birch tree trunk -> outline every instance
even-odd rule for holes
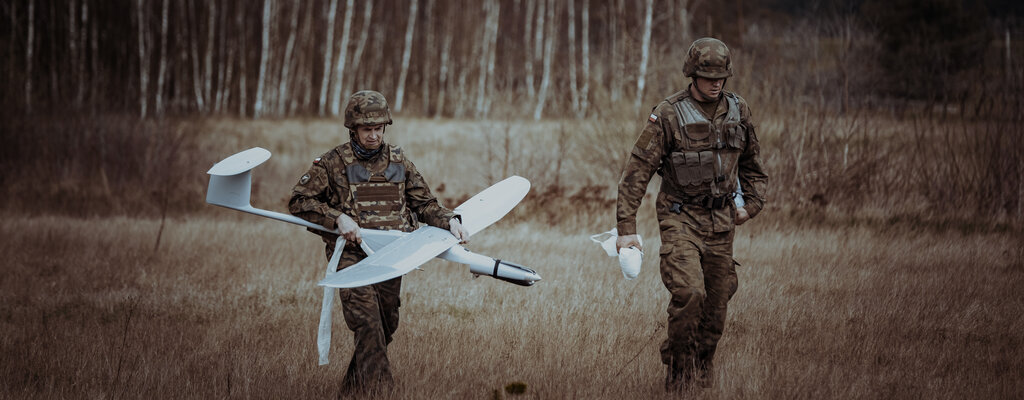
[[[333,57],[333,42],[335,18],[337,7],[337,0],[331,0],[329,7],[327,18],[327,22],[326,47],[324,53],[324,64],[319,103],[319,115],[323,117],[326,111],[328,88],[330,83],[331,73],[331,64]]]
[[[192,81],[197,109],[201,115],[207,113],[206,100],[204,97],[202,78],[203,73],[199,53],[199,41],[196,30],[187,29],[182,34],[186,36],[188,44],[188,48],[191,54],[192,76]],[[194,2],[188,2],[186,7],[188,12],[186,18],[184,18],[185,26],[193,26],[197,21]]]
[[[496,53],[495,49],[498,26],[498,15],[500,12],[500,5],[496,4],[493,0],[487,0],[484,4],[486,16],[483,28],[484,32],[481,43],[483,51],[479,61],[479,69],[478,90],[476,106],[476,114],[479,119],[487,116],[489,109],[489,103],[487,99],[490,95],[493,84],[494,65]]]
[[[146,51],[147,38],[146,31],[146,20],[144,15],[143,0],[136,0],[136,10],[138,33],[138,52],[139,58],[140,88],[139,104],[140,106],[140,117],[144,119],[147,117],[147,107],[149,74],[149,57]]]
[[[238,54],[239,92],[239,116],[244,118],[246,116],[247,100],[247,87],[248,63],[246,59],[247,49],[246,28],[245,21],[243,17],[244,13],[240,10],[236,10],[236,16],[237,30],[240,34]]]
[[[583,86],[581,91],[580,108],[579,118],[585,118],[588,112],[589,106],[589,93],[591,76],[590,73],[590,58],[589,35],[589,0],[583,0],[581,20],[582,52],[583,74]]]
[[[428,26],[426,30],[426,52],[424,52],[424,59],[420,64],[421,87],[420,94],[422,101],[422,106],[421,108],[423,115],[430,115],[430,84],[432,75],[433,55],[435,52],[435,30],[433,26]],[[425,12],[427,22],[433,21],[433,13],[435,0],[427,0]]]
[[[342,36],[339,46],[340,48],[338,57],[335,64],[334,81],[331,97],[332,106],[331,107],[331,115],[335,116],[339,115],[342,98],[341,90],[343,85],[347,54],[348,49],[352,18],[354,11],[354,0],[347,0],[346,5]]]
[[[91,54],[90,61],[92,65],[89,92],[86,99],[89,103],[91,108],[94,113],[99,105],[100,101],[95,101],[98,93],[101,93],[101,88],[106,87],[102,81],[104,76],[101,72],[99,64],[100,56],[98,42],[98,23],[88,23],[88,11],[87,7],[84,16],[83,25],[89,26],[90,36],[90,44]],[[130,52],[130,47],[125,47],[125,52]],[[84,3],[88,5],[88,0]]]
[[[543,74],[538,97],[537,105],[534,111],[534,120],[540,120],[542,116],[551,79],[551,65],[553,61],[553,51],[556,37],[554,25],[554,12],[555,4],[549,4],[546,10],[546,37],[544,47]]]
[[[646,6],[642,44],[642,52],[637,81],[637,89],[634,107],[635,112],[639,112],[641,108],[645,84],[645,80],[649,59],[653,10],[653,0],[646,0]]]
[[[410,6],[409,17],[407,23],[405,37],[405,43],[403,52],[401,70],[397,89],[395,111],[400,112],[402,108],[404,96],[405,84],[407,78],[411,56],[412,44],[418,8],[418,0],[411,0]]]
[[[155,112],[158,117],[162,117],[164,113],[163,94],[164,84],[167,66],[167,41],[168,19],[168,0],[162,0],[161,20],[159,66],[158,70],[157,85],[157,90],[155,102]]]
[[[534,28],[534,39],[532,60],[526,80],[529,87],[529,96],[531,100],[536,100],[536,90],[534,82],[535,76],[533,69],[533,63],[542,60],[543,53],[545,21],[545,10],[546,0],[530,0],[538,2],[535,9],[536,20]]]
[[[610,79],[606,81],[611,87],[610,96],[612,103],[617,103],[621,98],[621,91],[624,72],[620,60],[622,57],[620,48],[621,46],[619,36],[619,18],[622,14],[622,0],[613,0],[613,5],[614,9],[611,13],[611,19],[612,23],[610,28],[612,47],[610,60],[606,60],[606,65],[610,63],[612,72]]]
[[[534,11],[537,0],[525,0],[526,6],[524,37],[523,42],[525,58],[524,56],[525,85],[527,86],[527,96],[529,101],[532,102],[535,96],[535,90],[533,80],[533,55],[532,46],[534,31],[533,33]]]
[[[580,112],[580,94],[578,89],[577,76],[576,53],[575,15],[575,11],[574,0],[568,1],[568,39],[569,77],[572,110],[579,118]]]
[[[213,101],[212,85],[213,75],[213,55],[215,47],[215,32],[217,17],[216,2],[211,0],[208,4],[207,41],[204,64],[203,87],[204,97],[208,102],[207,110],[210,109],[209,103]]]
[[[264,87],[267,74],[268,65],[270,54],[270,40],[271,0],[265,0],[263,10],[262,48],[259,73],[258,75],[256,97],[254,108],[253,117],[257,119],[262,116],[263,108]]]
[[[290,75],[290,67],[293,62],[292,54],[294,50],[299,16],[301,9],[301,3],[293,3],[294,8],[289,26],[288,38],[286,46],[280,78],[279,80],[277,108],[276,113],[279,115],[291,114],[288,110],[289,98],[288,87]]]
[[[373,0],[366,0],[364,7],[363,22],[360,35],[352,60],[352,65],[357,67],[357,72],[360,64],[361,60],[369,34],[370,27],[373,8]],[[343,93],[348,94],[360,89],[353,88],[356,84],[356,73],[350,73],[345,79],[345,89]]]
[[[447,90],[449,82],[449,69],[450,51],[454,35],[452,31],[453,29],[453,24],[446,24],[444,37],[441,51],[440,62],[437,102],[434,117],[439,119],[443,114],[445,105]]]
[[[681,4],[677,5],[678,22],[680,29],[678,29],[680,37],[681,43],[690,43],[691,41],[690,35],[691,21],[692,19],[689,13],[688,8],[689,0],[679,0]],[[678,46],[684,57],[688,48],[684,46]]]
[[[484,101],[482,117],[488,117],[494,94],[495,78],[494,76],[495,70],[497,43],[497,39],[500,26],[500,2],[497,0],[492,0],[491,3],[490,21],[487,26],[488,26],[490,33],[489,53],[487,66],[487,92]]]
[[[303,56],[299,55],[299,66],[298,70],[301,71],[296,77],[298,81],[297,86],[301,87],[302,96],[301,101],[296,97],[291,107],[291,113],[294,114],[296,109],[300,109],[309,111],[311,106],[314,91],[312,78],[314,65],[313,56]],[[302,41],[303,45],[302,48],[309,52],[315,51],[316,48],[314,36],[314,23],[317,12],[316,8],[308,2],[307,11],[303,26]]]

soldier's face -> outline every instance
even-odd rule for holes
[[[371,150],[377,150],[383,143],[384,130],[385,124],[380,124],[378,125],[361,125],[356,128],[356,136],[359,143],[364,149]]]
[[[718,99],[721,94],[724,87],[725,80],[724,78],[718,79],[711,79],[699,77],[696,77],[694,82],[698,93],[703,98],[698,100],[707,101]]]

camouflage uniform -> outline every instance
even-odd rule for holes
[[[662,243],[660,250],[662,280],[671,295],[668,311],[668,337],[661,346],[661,359],[668,367],[665,388],[676,389],[689,381],[709,379],[713,358],[724,328],[727,303],[738,288],[733,255],[733,247],[736,207],[733,198],[739,176],[749,217],[757,215],[764,205],[767,179],[759,158],[759,146],[746,101],[733,93],[724,91],[716,104],[698,102],[688,89],[671,95],[655,107],[633,148],[621,178],[617,203],[617,228],[620,235],[636,234],[636,213],[649,182],[656,171],[663,176],[656,203]],[[715,111],[709,115],[704,108]]]
[[[400,148],[384,144],[374,156],[363,159],[357,154],[351,141],[335,148],[316,159],[294,188],[289,204],[291,214],[334,230],[338,216],[344,213],[357,222],[361,228],[402,230],[408,232],[415,229],[418,219],[425,223],[449,230],[449,220],[456,215],[438,203],[413,163],[406,158]],[[343,383],[345,390],[360,390],[392,386],[393,381],[386,349],[398,327],[401,283],[401,277],[368,286],[338,290],[347,327],[354,333],[355,350]],[[367,256],[356,243],[347,242],[340,258],[339,270],[351,266]],[[330,260],[338,236],[309,229],[321,235],[325,244],[326,256]]]

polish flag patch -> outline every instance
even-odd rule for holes
[[[649,121],[653,123],[657,122],[658,118],[656,115],[652,114],[650,114],[649,119]]]

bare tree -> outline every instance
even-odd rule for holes
[[[192,30],[187,28],[182,34],[186,36],[188,44],[188,49],[191,54],[192,75],[193,77],[192,81],[196,105],[199,113],[204,115],[207,111],[207,106],[205,96],[203,89],[203,74],[199,54],[199,41],[197,34],[198,29]],[[197,19],[194,2],[187,2],[187,6],[188,16],[184,19],[186,22],[186,26],[190,26],[197,21]]]
[[[583,85],[580,96],[580,110],[579,117],[584,118],[588,112],[589,104],[590,72],[589,19],[589,0],[583,0],[581,20],[581,33],[583,76]]]
[[[216,2],[211,0],[208,4],[207,37],[207,42],[204,60],[203,89],[204,97],[207,102],[207,110],[211,108],[209,105],[213,98],[212,88],[213,70],[213,55],[215,47],[215,38],[217,15]]]
[[[534,112],[534,119],[539,120],[541,119],[546,100],[547,94],[551,81],[551,69],[554,56],[553,52],[556,38],[555,30],[554,13],[555,4],[550,4],[547,8],[546,37],[544,45],[543,73],[537,103]]]
[[[335,19],[337,7],[337,0],[331,0],[327,16],[327,25],[326,42],[323,73],[319,103],[319,115],[323,116],[326,111],[327,97],[331,76],[331,64],[333,57],[333,42]]]
[[[639,112],[642,103],[650,51],[651,32],[652,28],[653,4],[653,0],[646,0],[644,27],[641,52],[642,52],[637,81],[637,89],[634,108],[635,112]]]
[[[312,57],[302,55],[303,50],[307,54],[316,47],[312,40],[313,36],[313,24],[316,8],[310,3],[305,3],[309,5],[305,8],[308,10],[305,14],[300,35],[301,42],[298,46],[300,54],[297,58],[296,71],[293,78],[294,86],[302,96],[292,95],[288,106],[288,110],[287,114],[294,115],[298,109],[308,109],[312,95],[312,67],[315,63],[311,62]],[[302,7],[297,7],[296,13]]]
[[[426,115],[430,114],[430,84],[432,76],[433,57],[435,46],[435,29],[429,26],[426,30],[426,52],[424,52],[424,60],[420,63],[421,71],[420,70],[421,84],[420,94],[422,101],[422,113]],[[431,22],[433,17],[435,0],[427,0],[425,12],[426,20]]]
[[[445,24],[445,34],[441,50],[438,87],[439,87],[434,117],[438,118],[443,114],[445,106],[446,94],[449,82],[449,68],[450,52],[454,35],[453,32],[454,24]]]
[[[167,67],[167,45],[168,23],[168,0],[163,0],[162,4],[161,19],[160,48],[159,63],[155,111],[158,117],[162,117],[164,113],[163,94],[165,78]]]
[[[347,0],[343,25],[343,29],[339,53],[335,63],[334,82],[331,97],[332,106],[331,109],[331,115],[339,115],[342,98],[341,92],[344,80],[347,54],[348,49],[352,18],[354,11],[354,0]]]
[[[248,63],[246,59],[247,49],[248,42],[244,33],[246,28],[245,19],[243,18],[244,12],[241,10],[236,10],[236,14],[237,32],[241,32],[239,39],[238,59],[239,87],[239,116],[246,117],[247,97],[247,89]]]
[[[544,42],[545,16],[546,18],[545,10],[546,0],[530,0],[538,2],[535,12],[536,17],[533,49],[532,59],[527,77],[528,92],[531,100],[536,100],[536,91],[534,83],[535,75],[532,67],[533,63],[541,61],[543,56]]]
[[[622,54],[619,27],[619,16],[624,15],[624,6],[623,0],[613,0],[612,6],[615,9],[610,11],[611,21],[610,25],[611,47],[611,53],[607,62],[611,64],[611,76],[607,83],[611,86],[610,97],[612,102],[615,103],[621,99],[622,81],[625,72],[622,61],[623,56]]]
[[[418,8],[418,0],[411,0],[409,15],[407,22],[405,37],[405,43],[402,57],[401,70],[397,89],[395,111],[401,111],[404,97],[405,83],[407,78],[411,56],[412,45],[412,41],[414,34],[415,24]]]
[[[32,99],[33,61],[34,37],[35,33],[34,28],[34,10],[35,0],[29,0],[27,20],[28,24],[27,28],[26,63],[25,92],[25,103],[26,113],[32,114]]]
[[[91,55],[90,59],[92,68],[92,73],[90,81],[90,89],[87,95],[90,99],[94,99],[99,92],[100,94],[102,88],[107,86],[101,83],[101,71],[99,65],[100,55],[98,41],[97,23],[89,23],[88,18],[89,14],[88,9],[89,0],[85,0],[83,12],[83,26],[89,26],[90,36],[89,34]],[[99,102],[95,101],[89,101],[90,107],[95,111]],[[130,51],[130,48],[126,46],[125,51]],[[109,193],[109,184],[108,187],[107,193]]]
[[[141,118],[147,118],[147,112],[148,87],[149,79],[149,56],[147,50],[146,20],[144,14],[143,0],[136,0],[136,11],[138,31],[138,51],[140,64],[139,68],[140,78],[140,94],[139,98],[140,106],[140,114]]]
[[[478,92],[476,110],[478,117],[486,117],[489,111],[490,104],[489,99],[492,92],[493,85],[496,54],[496,43],[500,10],[500,6],[496,1],[488,0],[484,5],[486,16],[486,22],[483,27],[484,33],[481,43],[483,49],[479,67]]]
[[[284,58],[282,60],[282,67],[278,90],[277,115],[286,115],[288,112],[287,108],[289,96],[288,90],[288,86],[290,75],[290,67],[293,63],[293,53],[295,45],[297,33],[298,21],[302,3],[294,3],[294,8],[289,26],[288,38],[286,46]]]
[[[374,3],[373,0],[366,0],[364,3],[364,12],[362,21],[363,21],[360,34],[352,60],[352,65],[358,67],[360,63],[369,34],[369,29],[371,25],[371,20]],[[353,87],[355,84],[355,73],[349,73],[345,78],[346,83],[344,93],[349,93],[354,91]]]
[[[524,56],[525,85],[527,88],[527,96],[531,102],[535,95],[535,90],[533,82],[533,63],[534,59],[531,45],[534,33],[533,30],[534,17],[533,15],[537,0],[525,0],[526,6],[525,22],[523,43],[525,58]]]
[[[491,16],[491,21],[487,25],[490,31],[490,43],[488,47],[490,53],[488,59],[487,77],[488,91],[485,101],[482,116],[486,117],[489,113],[489,111],[494,92],[495,80],[494,76],[497,50],[497,41],[500,25],[500,2],[497,0],[492,0],[491,10],[489,13]]]
[[[568,7],[568,41],[569,77],[572,110],[578,117],[580,113],[580,94],[578,88],[577,77],[576,54],[575,13],[574,0],[567,1]]]
[[[256,98],[253,113],[254,118],[258,118],[262,117],[264,88],[267,72],[267,66],[270,56],[270,32],[271,10],[272,5],[271,0],[265,0],[263,10],[262,48],[259,73],[257,80],[257,85]]]

